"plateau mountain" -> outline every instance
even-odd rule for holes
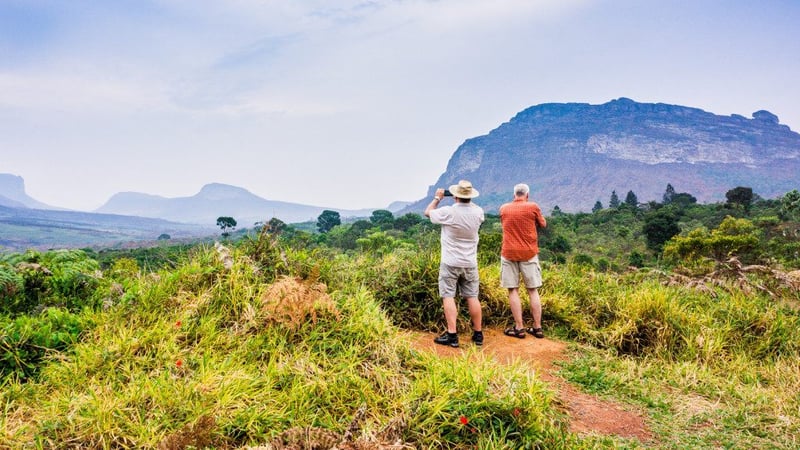
[[[546,215],[556,206],[565,212],[589,211],[598,199],[606,207],[613,190],[622,200],[628,191],[633,191],[640,202],[660,201],[667,185],[671,184],[677,191],[690,193],[702,203],[724,200],[727,191],[738,186],[750,187],[763,198],[774,198],[800,186],[800,135],[779,122],[778,116],[763,110],[753,113],[751,119],[740,115],[723,116],[690,107],[657,103],[640,103],[624,97],[599,105],[580,103],[546,103],[527,108],[486,135],[468,139],[452,155],[445,171],[428,191],[428,196],[406,207],[402,212],[422,212],[437,187],[446,187],[463,179],[470,180],[481,193],[477,202],[488,211],[496,211],[499,205],[511,199],[513,185],[523,181],[531,186],[531,199],[539,203]]]
[[[16,208],[57,209],[61,209],[40,202],[27,195],[25,189],[24,180],[22,177],[11,174],[6,174],[0,173],[0,206]]]

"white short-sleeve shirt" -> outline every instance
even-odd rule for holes
[[[441,236],[441,263],[454,267],[468,268],[477,266],[477,247],[479,238],[478,231],[485,218],[483,209],[472,203],[456,203],[451,205],[429,211],[430,222],[442,225]]]

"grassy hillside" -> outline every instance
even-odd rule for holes
[[[560,364],[560,375],[581,389],[643,410],[655,438],[652,442],[569,432],[569,418],[553,387],[523,364],[500,365],[466,343],[461,357],[444,359],[414,350],[400,329],[439,330],[443,319],[436,293],[438,231],[421,219],[374,223],[355,234],[356,222],[322,236],[301,232],[274,221],[257,232],[223,246],[199,245],[150,258],[146,271],[130,252],[115,257],[72,251],[5,255],[0,262],[2,374],[0,448],[328,448],[343,441],[339,448],[796,448],[800,440],[800,280],[791,264],[769,252],[793,244],[791,239],[777,243],[764,229],[791,229],[792,221],[745,219],[682,231],[653,251],[635,222],[625,219],[629,238],[614,248],[614,212],[598,212],[592,215],[554,218],[545,248],[544,324],[549,337],[570,343],[570,358]],[[497,223],[489,220],[483,229],[481,249],[481,297],[486,325],[501,327],[511,322],[505,292],[499,286]],[[590,248],[578,238],[607,229],[603,244]],[[683,214],[681,223],[710,221],[712,206],[705,213]],[[642,268],[623,266],[634,250],[643,254]],[[729,250],[721,260],[712,258],[720,245]],[[459,330],[467,332],[466,312],[461,310]]]

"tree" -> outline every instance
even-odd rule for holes
[[[372,229],[373,225],[369,221],[363,220],[359,220],[349,225],[344,225],[335,227],[328,232],[328,244],[346,250],[357,249],[357,241],[365,236],[368,230]]]
[[[164,233],[160,235],[159,235],[157,239],[158,240],[170,240],[171,238],[172,237],[168,234]]]
[[[677,193],[672,196],[671,200],[671,204],[676,206],[680,208],[685,208],[693,204],[697,204],[697,199],[689,193]]]
[[[419,214],[413,213],[408,213],[395,219],[394,224],[395,229],[402,231],[408,231],[412,227],[422,222],[423,218]]]
[[[227,237],[231,234],[226,230],[230,229],[233,230],[237,226],[237,222],[234,218],[226,216],[221,216],[217,218],[216,224],[221,228],[223,237]]]
[[[572,250],[572,246],[569,242],[563,235],[557,235],[553,238],[548,240],[546,247],[551,251],[555,253],[559,253],[564,254],[568,253]]]
[[[273,234],[279,234],[287,229],[288,225],[280,219],[273,217],[264,226],[266,232]]]
[[[350,227],[353,232],[363,235],[370,229],[372,228],[371,222],[364,220],[358,220],[352,223]]]
[[[625,204],[633,208],[637,208],[638,206],[638,201],[637,197],[634,193],[633,191],[628,191],[628,192],[625,199]]]
[[[800,192],[797,190],[793,190],[786,193],[780,200],[780,211],[781,215],[787,218],[791,218],[800,215]]]
[[[618,208],[620,205],[620,201],[614,189],[612,192],[609,203],[609,208]]]
[[[384,254],[390,252],[394,249],[404,245],[402,241],[391,236],[386,231],[378,230],[372,230],[364,237],[357,239],[357,243],[361,250],[364,251],[374,252],[378,254]]]
[[[732,207],[739,205],[747,212],[749,211],[753,198],[753,193],[752,188],[746,187],[737,187],[725,193],[727,199],[726,206]]]
[[[674,187],[670,184],[667,184],[665,192],[662,198],[662,202],[665,206],[666,205],[671,203],[675,195],[675,191]]]
[[[603,209],[602,203],[598,200],[594,205],[592,209],[592,212],[595,213]]]
[[[552,210],[551,215],[552,216],[557,217],[555,216],[560,216],[564,214],[563,212],[558,205],[555,205]]]
[[[324,210],[317,218],[316,226],[320,233],[326,233],[336,226],[341,224],[340,214],[338,212],[330,210]]]
[[[643,232],[645,236],[648,248],[654,252],[660,252],[665,242],[674,236],[680,233],[680,229],[678,225],[678,220],[675,214],[667,208],[663,208],[647,214],[644,219]]]
[[[378,226],[382,229],[390,229],[394,224],[394,217],[392,212],[387,210],[380,209],[373,211],[369,221]]]
[[[717,262],[721,262],[733,255],[738,256],[749,262],[754,260],[757,255],[758,244],[761,236],[761,231],[750,221],[746,219],[736,219],[728,215],[718,227],[710,232],[704,227],[694,229],[685,236],[675,236],[664,247],[664,254],[666,258],[677,260],[691,261],[701,258],[711,258]]]

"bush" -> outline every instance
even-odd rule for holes
[[[63,307],[73,312],[79,311],[85,307],[95,308],[99,301],[98,289],[102,284],[98,263],[81,250],[57,250],[44,253],[32,251],[6,258],[0,267],[0,296],[3,300],[0,312],[13,315],[34,313],[48,307]]]
[[[641,253],[637,251],[632,251],[629,257],[629,264],[630,266],[640,268],[644,266],[644,257]]]
[[[92,297],[99,286],[99,264],[95,260],[88,258],[84,252],[79,250],[61,250],[49,252],[43,255],[42,262],[52,272],[52,276],[48,280],[49,290],[52,296],[48,301],[48,305],[62,306],[73,312],[79,311],[84,307],[93,307],[97,306]]]
[[[757,228],[747,219],[736,219],[728,215],[718,227],[710,232],[704,228],[697,228],[691,231],[685,236],[675,236],[663,246],[665,259],[675,262],[681,262],[696,263],[698,259],[709,258],[717,262],[721,262],[732,256],[736,256],[749,263],[755,262],[759,255],[759,243],[761,231]]]
[[[20,275],[10,266],[3,264],[0,267],[0,313],[13,314],[19,311],[27,311],[31,307],[25,303],[24,289],[24,281]]]
[[[25,380],[35,375],[48,354],[55,351],[63,351],[76,342],[84,326],[85,319],[62,309],[49,308],[39,315],[33,316],[22,316],[12,319],[6,316],[0,316],[0,346],[2,350],[0,358],[0,379],[14,377]]]
[[[395,324],[405,327],[433,329],[442,321],[441,303],[438,293],[438,278],[439,258],[437,253],[420,250],[411,250],[402,248],[382,256],[361,255],[355,259],[355,267],[343,269],[351,274],[356,285],[364,285],[370,290]]]
[[[590,255],[583,253],[577,253],[573,258],[573,262],[575,265],[587,267],[592,267],[594,264],[594,259]]]
[[[637,356],[653,355],[669,360],[687,361],[698,360],[705,363],[715,363],[739,357],[760,359],[782,357],[796,358],[800,353],[800,316],[791,310],[777,305],[772,295],[744,290],[735,282],[722,291],[724,284],[721,280],[707,280],[717,291],[693,281],[686,286],[665,286],[659,278],[659,272],[640,271],[622,275],[580,271],[567,268],[552,268],[549,272],[548,290],[543,297],[547,304],[543,310],[545,320],[552,320],[564,326],[569,335],[600,348],[609,348],[621,354]],[[754,285],[768,285],[768,273],[763,281],[754,280]]]

